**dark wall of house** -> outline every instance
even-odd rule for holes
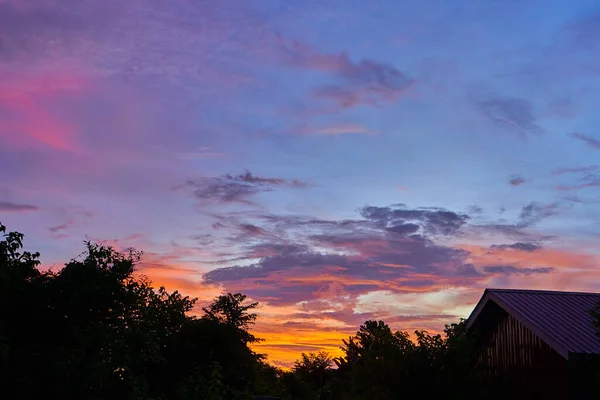
[[[589,354],[570,354],[569,359],[570,385],[571,398],[578,399],[587,399],[600,397],[600,356]]]
[[[516,319],[493,302],[488,302],[478,319],[477,324],[472,327],[477,331],[479,343],[479,352],[478,364],[488,381],[493,385],[499,397],[510,396],[519,396],[516,398],[539,399],[570,399],[570,373],[567,360],[555,351]]]

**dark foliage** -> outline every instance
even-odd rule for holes
[[[278,390],[278,376],[246,344],[258,340],[247,330],[257,316],[251,312],[258,304],[245,304],[245,296],[238,294],[219,296],[200,318],[189,316],[195,301],[176,292],[170,293],[163,288],[154,291],[147,279],[134,275],[136,263],[140,260],[141,253],[131,250],[124,255],[109,247],[86,242],[87,250],[82,259],[72,260],[57,272],[41,272],[37,269],[39,254],[22,251],[24,236],[16,232],[5,234],[5,227],[0,225],[0,382],[4,398],[33,399],[47,398],[108,399],[221,399],[248,398],[256,390]]]
[[[344,383],[336,388],[335,398],[352,399],[397,399],[399,394],[429,398],[441,397],[463,399],[472,395],[474,388],[478,398],[483,394],[479,389],[478,376],[473,368],[474,362],[475,350],[470,339],[466,334],[464,321],[446,327],[444,337],[423,331],[415,331],[416,341],[412,341],[407,332],[394,332],[382,321],[366,321],[355,335],[344,341],[343,351],[345,355],[335,360],[338,367],[337,376]]]

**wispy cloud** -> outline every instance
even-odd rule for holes
[[[333,124],[328,126],[316,126],[302,125],[292,131],[295,134],[323,136],[337,136],[351,134],[355,134],[376,135],[380,132],[368,128],[358,124]]]
[[[239,175],[232,175],[228,174],[221,177],[211,178],[204,178],[196,180],[189,180],[175,189],[185,187],[193,189],[193,193],[194,197],[202,202],[233,203],[251,204],[250,198],[262,192],[269,192],[274,190],[279,187],[294,188],[305,188],[310,185],[306,182],[296,179],[289,180],[280,178],[262,177],[254,175],[248,170],[244,173]]]
[[[29,148],[39,146],[45,146],[51,149],[72,152],[81,152],[81,147],[77,140],[76,129],[72,123],[58,117],[51,110],[50,105],[57,102],[65,96],[76,94],[80,95],[86,88],[87,82],[74,71],[48,73],[42,76],[25,77],[14,74],[9,78],[0,79],[0,112],[0,137],[7,146],[18,148]]]
[[[508,183],[513,186],[518,186],[524,184],[526,181],[524,177],[520,175],[512,175]]]
[[[18,212],[35,211],[39,210],[39,207],[32,205],[28,204],[16,203],[4,201],[0,201],[0,212]]]
[[[555,268],[551,267],[525,268],[521,268],[513,266],[488,266],[483,268],[485,273],[495,274],[512,275],[522,275],[543,274],[547,274],[555,271]]]
[[[592,172],[598,170],[599,166],[595,165],[590,165],[592,166],[588,166],[569,168],[560,168],[555,170],[550,173],[553,175],[562,175],[572,173]]]
[[[600,149],[600,140],[588,135],[583,134],[579,133],[571,133],[570,136],[578,140],[582,141],[590,147],[597,149]]]
[[[557,186],[557,189],[561,191],[569,191],[582,189],[589,188],[599,187],[600,185],[600,180],[594,180],[589,182],[573,185],[561,185]]]
[[[546,204],[542,204],[537,202],[533,202],[523,207],[519,216],[519,220],[518,224],[525,227],[534,225],[535,224],[546,218],[557,215],[559,212],[559,204],[555,203]]]
[[[331,74],[335,81],[330,84],[323,85],[313,89],[315,97],[331,101],[344,108],[349,108],[361,105],[381,106],[385,103],[396,101],[409,88],[414,84],[415,80],[409,77],[402,71],[393,66],[368,59],[363,59],[357,62],[352,61],[348,53],[329,54],[320,52],[309,46],[296,41],[287,41],[280,38],[284,63],[293,67],[314,70]]]
[[[545,235],[533,234],[531,230],[533,228],[541,222],[549,218],[559,215],[563,209],[559,202],[547,203],[531,202],[521,208],[517,218],[510,221],[502,220],[474,221],[463,229],[469,234],[480,235],[501,235],[514,240],[525,241],[538,241]],[[505,210],[501,210],[503,214]]]
[[[66,207],[63,207],[58,210],[58,214],[60,215],[63,222],[46,228],[51,235],[52,238],[57,239],[64,239],[70,237],[71,230],[80,226],[84,226],[94,218],[94,213],[85,209],[85,208],[78,206],[70,206]]]
[[[568,185],[560,185],[556,188],[561,191],[569,191],[582,189],[587,188],[600,187],[600,174],[594,173],[589,173],[578,180],[579,183]]]
[[[73,222],[70,221],[67,223],[55,226],[49,227],[48,230],[49,231],[53,233],[56,233],[67,230],[67,229],[73,225]]]
[[[490,96],[480,101],[476,104],[484,116],[498,126],[516,133],[520,136],[524,137],[529,135],[542,133],[543,129],[538,125],[531,102],[521,98],[498,96]]]
[[[517,243],[509,244],[491,245],[490,248],[492,250],[511,250],[524,251],[528,252],[535,251],[541,249],[541,245],[536,242],[525,242],[527,243],[519,242],[515,242]]]

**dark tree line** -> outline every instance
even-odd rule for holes
[[[71,260],[59,272],[38,271],[39,254],[22,251],[23,235],[15,232],[7,233],[5,227],[0,225],[0,362],[0,389],[2,398],[27,399],[61,398],[70,399],[245,399],[254,394],[281,392],[278,372],[247,346],[258,339],[248,331],[257,316],[252,312],[257,303],[247,303],[244,294],[230,294],[218,297],[199,317],[188,316],[196,301],[176,292],[170,293],[163,288],[155,290],[146,278],[134,276],[135,266],[142,254],[132,250],[123,255],[108,247],[86,242],[87,251],[81,259]]]
[[[355,335],[342,342],[343,357],[331,358],[327,353],[303,354],[291,372],[309,388],[303,393],[297,393],[292,398],[315,399],[335,399],[356,400],[361,399],[382,400],[406,398],[406,397],[459,399],[478,398],[490,398],[491,392],[483,382],[474,366],[475,349],[472,341],[466,333],[464,321],[447,326],[444,335],[432,335],[425,331],[415,331],[416,341],[412,341],[407,332],[393,332],[384,321],[366,321]]]
[[[343,356],[335,359],[325,352],[302,354],[290,371],[283,371],[266,363],[264,357],[252,351],[250,345],[261,340],[250,333],[257,316],[254,311],[258,304],[248,302],[243,294],[227,294],[218,297],[197,316],[190,315],[196,300],[162,288],[154,289],[147,278],[134,273],[142,254],[133,250],[121,254],[110,247],[86,242],[86,252],[56,272],[38,270],[40,254],[23,251],[23,235],[15,232],[8,233],[0,223],[0,397],[8,399],[35,399],[56,398],[71,399],[192,400],[224,400],[251,399],[257,395],[304,400],[389,400],[409,397],[454,399],[493,398],[494,388],[485,383],[474,366],[476,353],[473,338],[467,332],[463,321],[447,326],[443,335],[432,335],[424,331],[415,332],[416,340],[411,340],[407,332],[394,331],[382,321],[366,321],[353,336],[342,342]]]

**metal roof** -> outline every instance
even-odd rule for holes
[[[532,290],[492,289],[486,289],[481,299],[467,321],[467,328],[471,327],[488,301],[492,301],[497,304],[520,321],[554,349],[568,359],[570,354],[579,353],[600,354],[600,338],[594,325],[590,312],[600,300],[600,293],[590,293],[568,292]]]

